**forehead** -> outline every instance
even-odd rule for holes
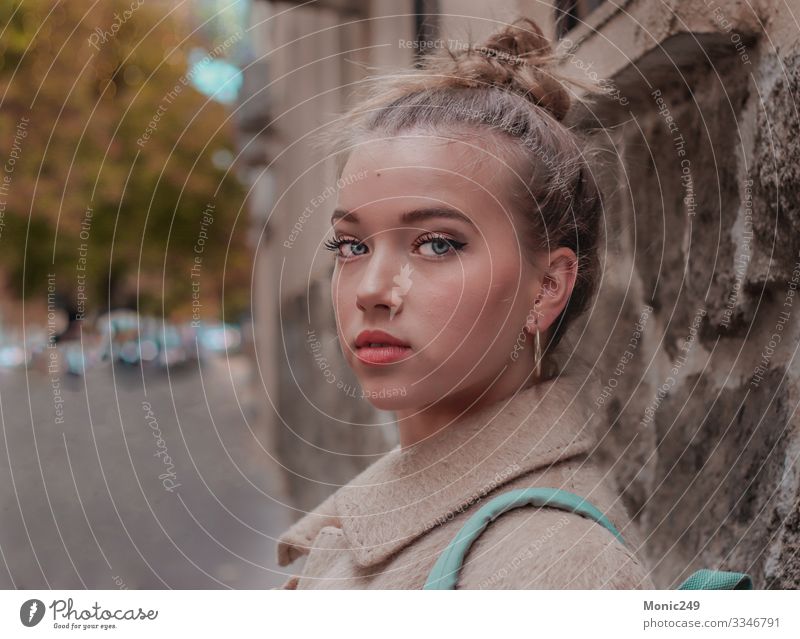
[[[349,210],[396,212],[426,205],[442,205],[458,209],[469,216],[477,224],[495,224],[500,220],[511,216],[507,188],[512,172],[495,150],[480,147],[474,142],[446,139],[420,134],[371,140],[360,145],[351,153],[343,170],[338,207]]]

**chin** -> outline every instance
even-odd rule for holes
[[[409,404],[409,394],[405,386],[371,386],[373,387],[362,386],[362,398],[366,400],[376,408],[380,410],[392,411],[404,408]]]

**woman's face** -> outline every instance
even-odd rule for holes
[[[333,244],[336,264],[331,284],[340,343],[347,361],[357,375],[365,397],[383,410],[417,409],[448,396],[476,399],[497,376],[529,363],[512,353],[530,316],[532,301],[541,287],[541,280],[523,254],[523,238],[505,197],[510,169],[499,159],[464,142],[421,136],[368,141],[352,153],[343,171],[337,209],[333,217]],[[368,347],[356,342],[363,331],[382,330],[407,347]],[[386,337],[365,335],[362,341],[382,344]],[[528,347],[522,355],[532,357]]]

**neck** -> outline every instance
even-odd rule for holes
[[[485,383],[479,386],[475,385],[460,389],[443,398],[421,408],[406,409],[395,411],[398,426],[400,446],[405,450],[425,440],[458,419],[475,412],[489,405],[501,401],[538,382],[534,370],[533,357],[521,357],[507,367],[493,382]]]

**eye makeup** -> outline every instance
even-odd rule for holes
[[[434,232],[427,232],[416,239],[412,244],[413,249],[420,249],[424,246],[430,244],[433,253],[420,253],[424,256],[439,259],[444,258],[453,253],[463,251],[467,244],[442,233]],[[367,246],[352,236],[340,235],[324,241],[324,247],[328,250],[335,252],[335,257],[347,259],[366,254],[354,252]],[[349,245],[353,247],[351,255],[342,255],[341,248]],[[440,253],[436,248],[444,250]]]

